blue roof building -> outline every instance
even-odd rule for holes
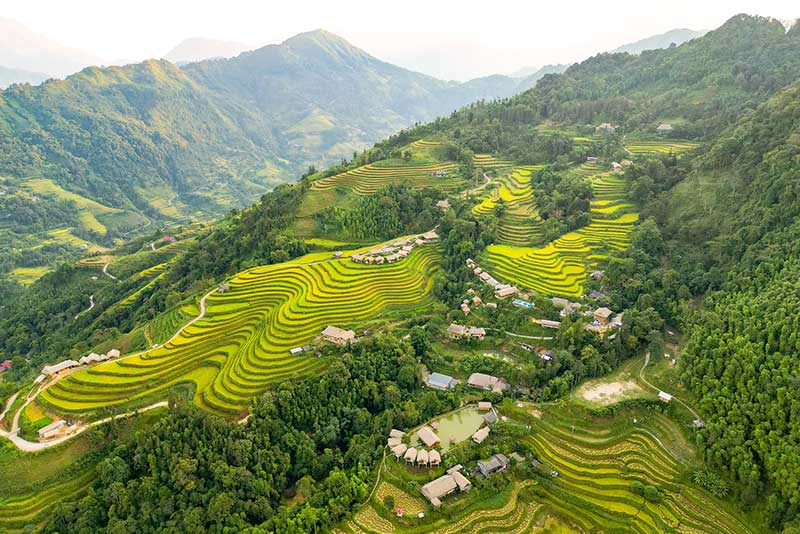
[[[454,378],[447,375],[442,374],[438,373],[432,373],[428,379],[427,383],[428,387],[441,390],[445,390],[452,389],[458,383]]]

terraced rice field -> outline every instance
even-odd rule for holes
[[[530,182],[531,174],[542,167],[538,166],[522,166],[514,168],[511,173],[498,179],[500,187],[492,192],[472,209],[474,214],[491,214],[501,199],[506,209],[503,216],[499,219],[497,229],[497,236],[500,243],[521,246],[529,246],[542,238],[540,221]]]
[[[368,504],[356,513],[352,520],[338,529],[333,530],[335,534],[380,534],[396,532],[400,533],[407,532],[417,534],[461,534],[496,533],[525,534],[536,531],[536,525],[544,520],[540,505],[531,502],[522,495],[533,486],[532,481],[522,481],[515,484],[489,503],[460,510],[456,509],[447,511],[447,517],[435,516],[430,521],[426,520],[421,524],[413,526],[394,517],[390,520],[380,516],[372,505]],[[408,514],[412,515],[416,513],[417,508],[404,508]],[[456,500],[460,499],[465,500],[469,498],[469,494],[457,496]],[[402,508],[401,501],[395,496],[396,505]],[[429,507],[425,504],[425,511]]]
[[[477,167],[488,169],[495,168],[510,167],[514,164],[511,161],[497,158],[490,154],[475,154],[473,157],[473,164]]]
[[[411,143],[409,146],[410,148],[420,150],[428,150],[440,147],[442,144],[437,141],[432,141],[421,139]]]
[[[447,191],[453,191],[462,186],[465,182],[458,174],[458,165],[452,162],[399,165],[382,164],[379,162],[359,167],[333,176],[314,181],[311,186],[313,190],[324,191],[338,187],[344,187],[352,189],[357,195],[372,195],[381,187],[391,184],[407,183],[416,188],[434,187]],[[447,176],[439,177],[433,176],[433,172],[446,172]]]
[[[583,292],[583,285],[589,272],[599,267],[611,252],[623,250],[630,244],[629,234],[638,218],[638,213],[623,213],[634,208],[627,200],[624,180],[616,175],[596,174],[591,177],[595,197],[591,207],[592,221],[588,226],[569,233],[543,247],[538,248],[503,245],[489,245],[486,257],[492,274],[526,289],[533,290],[545,295],[580,296]],[[588,173],[595,172],[591,166],[582,165],[577,171]]]
[[[95,469],[89,469],[79,475],[56,484],[50,485],[44,490],[39,490],[27,495],[4,500],[0,500],[0,529],[4,532],[15,533],[29,532],[26,526],[40,524],[45,521],[50,510],[55,503],[76,499],[86,492],[95,479]]]
[[[685,483],[685,474],[690,467],[677,458],[681,455],[666,449],[662,442],[672,446],[671,437],[681,434],[674,422],[665,416],[646,412],[625,413],[613,418],[594,417],[586,412],[548,406],[540,418],[517,408],[511,418],[531,425],[531,434],[525,441],[534,448],[546,474],[553,468],[558,472],[558,477],[537,486],[535,500],[548,505],[570,518],[584,529],[591,532],[656,534],[661,532],[732,534],[753,532],[741,519],[728,512],[725,507],[703,490]],[[653,503],[630,491],[634,481],[656,486],[662,496],[661,502]],[[638,417],[636,425],[631,422],[634,416]]]
[[[655,141],[632,141],[626,144],[626,149],[631,153],[635,155],[646,154],[679,154],[696,148],[700,145],[688,141],[672,140],[659,140]]]
[[[429,246],[416,250],[405,260],[392,264],[370,266],[353,263],[348,259],[320,261],[331,256],[326,251],[287,263],[254,268],[240,273],[228,282],[232,290],[226,293],[211,293],[206,302],[207,312],[203,318],[187,327],[172,341],[150,351],[90,368],[63,379],[43,392],[38,399],[61,413],[89,413],[105,407],[122,407],[165,397],[167,389],[180,384],[192,384],[195,388],[194,403],[208,411],[226,416],[233,416],[246,412],[251,398],[282,381],[312,375],[324,369],[325,361],[307,353],[297,356],[290,355],[289,349],[312,342],[326,325],[354,326],[389,310],[413,310],[428,303],[433,274],[439,266],[439,247]]]

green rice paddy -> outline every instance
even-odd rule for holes
[[[210,412],[226,416],[233,416],[246,412],[251,399],[276,383],[320,373],[326,362],[310,353],[291,355],[289,349],[312,342],[327,324],[350,327],[374,318],[382,312],[401,309],[414,309],[427,304],[432,286],[432,275],[438,267],[439,248],[429,246],[416,250],[405,260],[392,264],[368,266],[345,259],[325,261],[331,254],[323,252],[282,264],[257,267],[238,274],[228,282],[232,290],[226,293],[212,293],[207,300],[207,313],[202,319],[187,327],[171,342],[143,353],[90,368],[63,379],[43,392],[39,398],[49,408],[62,413],[87,414],[101,409],[136,405],[165,397],[167,389],[188,383],[195,388],[194,403]]]
[[[625,148],[631,153],[635,155],[648,154],[679,154],[696,148],[700,145],[694,142],[675,140],[656,140],[652,141],[632,141],[626,144]]]
[[[493,190],[477,205],[473,209],[473,213],[480,215],[491,214],[501,200],[505,208],[505,213],[498,219],[497,236],[500,243],[519,246],[529,246],[541,239],[541,220],[539,216],[530,182],[531,174],[542,167],[538,166],[521,166],[515,168],[511,173],[501,176],[497,181],[499,188]]]
[[[312,190],[324,191],[339,187],[349,188],[359,195],[372,195],[381,187],[391,184],[407,183],[416,188],[434,187],[447,191],[452,191],[462,186],[465,182],[458,174],[458,165],[452,162],[409,164],[390,164],[383,162],[378,162],[359,167],[333,176],[317,180],[312,183]],[[446,176],[433,176],[438,172],[445,172]]]
[[[512,419],[530,425],[530,435],[525,440],[535,451],[545,473],[555,470],[558,475],[536,489],[536,500],[548,505],[588,532],[656,534],[661,532],[733,534],[753,532],[743,520],[730,512],[728,507],[703,490],[687,482],[687,472],[696,466],[691,458],[693,451],[674,421],[656,412],[637,409],[622,409],[618,416],[599,417],[579,408],[568,405],[564,407],[545,407],[535,415],[526,409],[512,408]],[[662,497],[660,502],[651,502],[630,490],[634,481],[657,487]]]
[[[486,259],[493,274],[522,287],[546,295],[580,296],[583,292],[583,284],[589,272],[599,267],[610,253],[627,248],[630,242],[630,233],[639,215],[629,211],[634,208],[627,200],[624,178],[611,174],[598,174],[599,168],[589,164],[583,164],[575,171],[585,175],[591,180],[594,191],[594,199],[591,206],[592,222],[585,227],[569,233],[542,247],[532,247],[497,244],[487,247]]]

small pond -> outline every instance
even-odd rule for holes
[[[475,405],[470,405],[436,418],[427,424],[432,427],[441,440],[441,444],[438,448],[444,454],[452,444],[456,444],[468,439],[480,428],[483,423],[482,414]],[[425,446],[416,438],[416,430],[412,434],[412,442],[415,447]],[[453,442],[451,445],[451,438]]]

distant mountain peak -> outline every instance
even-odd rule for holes
[[[210,59],[224,58],[228,58],[236,56],[245,51],[251,48],[243,43],[212,39],[201,37],[192,37],[183,40],[166,54],[165,53],[164,58],[176,64],[182,64]]]
[[[633,55],[637,55],[646,50],[667,48],[673,44],[678,45],[693,39],[700,37],[705,34],[708,30],[695,30],[684,28],[678,28],[659,34],[648,37],[619,47],[613,50],[612,53],[628,53]]]

